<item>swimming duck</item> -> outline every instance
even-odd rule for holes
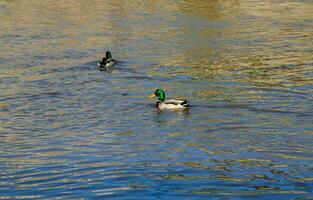
[[[181,100],[173,99],[165,100],[165,92],[161,89],[157,89],[154,94],[150,95],[149,97],[151,98],[157,96],[158,98],[158,100],[156,104],[156,107],[162,110],[165,109],[171,109],[169,110],[178,109],[184,109],[188,108],[189,104],[188,100]]]
[[[107,50],[106,55],[102,60],[101,62],[98,62],[97,66],[101,68],[106,68],[106,69],[111,67],[115,64],[115,60],[112,59],[112,56],[109,50],[108,52]]]

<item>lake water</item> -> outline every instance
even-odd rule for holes
[[[36,1],[0,0],[0,198],[5,199],[101,199],[105,198],[128,199],[300,199],[313,199],[313,2],[309,0],[249,0],[203,1],[199,0],[177,1],[102,1],[98,0],[80,1]],[[167,97],[188,98],[192,107],[186,111],[158,111],[155,107],[156,100],[146,98],[157,88],[165,89]],[[101,71],[95,66],[108,49],[119,63],[111,72]]]

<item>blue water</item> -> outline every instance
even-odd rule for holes
[[[112,1],[104,2],[96,0],[84,1],[14,1],[0,1],[0,197],[4,199],[101,199],[105,198],[128,199],[313,199],[313,193],[313,95],[313,3],[309,1],[202,1],[164,1],[152,2]],[[187,111],[158,111],[155,106],[156,99],[146,98],[157,88],[164,89],[168,98],[187,98],[192,106]],[[108,49],[118,62],[112,71],[101,71],[95,66]]]

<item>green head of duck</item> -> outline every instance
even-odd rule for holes
[[[158,97],[158,100],[163,101],[165,100],[165,92],[161,89],[157,89],[154,94],[154,95]]]
[[[112,56],[110,52],[111,51],[106,51],[106,59],[111,58],[112,58]]]

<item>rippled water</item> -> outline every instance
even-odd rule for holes
[[[313,2],[309,0],[267,1],[239,0],[215,1],[97,1],[35,1],[1,0],[0,8],[0,197],[25,199],[38,198],[103,198],[132,199],[163,198],[270,199],[313,199],[313,194],[313,32]],[[157,111],[154,102],[146,97],[157,88],[163,88],[168,96],[189,99],[192,107],[186,112]],[[95,63],[102,58],[106,50],[110,50],[118,63],[112,72],[98,71]]]

